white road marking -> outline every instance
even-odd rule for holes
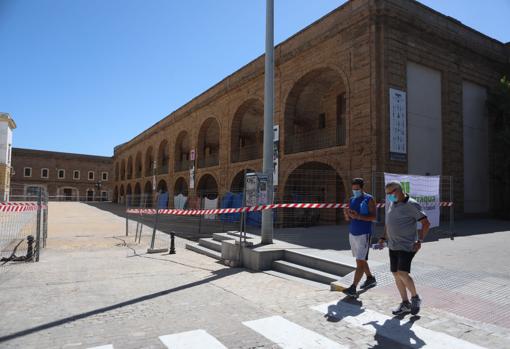
[[[252,321],[243,322],[244,325],[252,329],[281,347],[285,349],[346,349],[347,347],[339,344],[317,333],[300,326],[279,316],[270,317]]]
[[[159,338],[164,345],[170,349],[196,349],[200,348],[217,349],[227,349],[224,345],[219,342],[216,338],[212,336],[204,330],[199,329],[191,331],[161,336]]]
[[[109,344],[110,345],[96,346],[98,347],[87,348],[90,349],[114,349],[113,345]]]
[[[371,333],[375,334],[375,340],[379,336],[387,338],[399,343],[415,348],[454,349],[483,349],[485,348],[457,338],[444,333],[434,331],[418,326],[408,319],[401,320],[345,302],[340,301],[316,306],[311,308],[335,319],[345,321],[355,326],[363,328]]]

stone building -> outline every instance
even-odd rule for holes
[[[488,213],[491,205],[491,153],[498,148],[491,141],[491,118],[486,109],[485,99],[510,63],[509,47],[413,0],[351,0],[275,47],[275,103],[274,124],[278,126],[278,178],[276,199],[282,201],[294,200],[300,193],[308,201],[345,201],[350,191],[350,178],[361,175],[369,179],[381,172],[452,176],[454,199],[458,213]],[[261,171],[264,80],[264,57],[259,57],[223,80],[129,141],[115,148],[113,201],[123,201],[127,194],[152,194],[154,177],[158,190],[168,191],[171,197],[181,193],[190,197],[216,192],[239,191],[244,170]],[[397,119],[399,111],[404,113],[404,125]]]
[[[48,193],[50,200],[78,200],[85,201],[110,200],[112,193],[112,158],[108,157],[27,149],[13,148],[12,153],[12,166],[13,170],[11,195],[14,200],[15,196],[34,195],[38,193],[40,188],[44,188]]]
[[[12,138],[12,132],[16,127],[15,123],[8,113],[0,113],[0,201],[5,201],[9,199],[11,168]]]

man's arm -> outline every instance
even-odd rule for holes
[[[384,229],[383,236],[379,238],[378,244],[380,245],[384,244],[387,240],[387,229],[385,224]]]
[[[422,227],[418,232],[418,236],[420,241],[423,241],[428,233],[430,228],[430,222],[427,217],[424,218],[418,221],[421,223]]]
[[[372,199],[370,199],[368,203],[369,213],[368,215],[363,215],[357,214],[352,218],[359,220],[372,222],[376,220],[376,208],[375,201]]]

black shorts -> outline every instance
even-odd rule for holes
[[[391,272],[404,271],[410,273],[411,269],[411,262],[417,252],[411,252],[399,250],[393,250],[389,250]]]

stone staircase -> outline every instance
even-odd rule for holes
[[[348,258],[336,260],[329,259],[315,254],[313,250],[307,249],[300,246],[287,244],[285,243],[279,258],[271,262],[272,270],[281,274],[329,285],[334,282],[339,280],[351,272],[355,269],[355,261]],[[186,248],[195,252],[203,254],[218,260],[222,259],[221,249],[223,240],[239,240],[239,232],[227,232],[225,233],[214,233],[212,238],[203,238],[199,239],[198,243],[192,242],[187,243]],[[257,236],[248,234],[248,239],[256,239]]]

